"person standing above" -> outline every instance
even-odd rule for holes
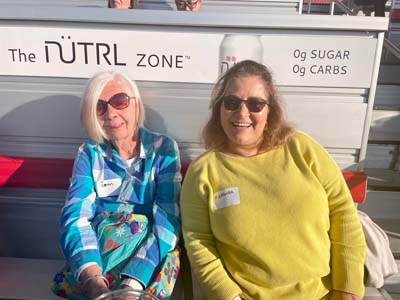
[[[191,11],[195,12],[199,11],[202,4],[202,0],[175,0],[177,10],[182,11]]]
[[[65,269],[56,275],[51,287],[56,295],[69,299],[92,299],[111,290],[122,289],[146,290],[161,299],[169,299],[179,271],[179,252],[176,248],[180,234],[179,208],[178,204],[181,177],[179,155],[177,145],[171,138],[148,130],[143,126],[144,118],[144,110],[138,88],[126,75],[114,72],[103,72],[97,74],[88,82],[81,103],[81,123],[91,139],[81,145],[76,156],[66,202],[61,213],[60,235],[61,245],[67,263]]]
[[[108,7],[111,8],[123,9],[138,8],[138,0],[108,0]]]
[[[218,81],[212,95],[211,106],[211,116],[203,132],[207,152],[192,162],[185,177],[181,195],[181,213],[183,234],[188,255],[195,274],[208,299],[213,300],[230,300],[234,299],[259,300],[360,300],[364,292],[363,277],[366,246],[362,230],[350,192],[339,168],[325,149],[305,133],[295,130],[285,122],[282,109],[271,74],[265,66],[249,60],[238,63],[227,71]]]

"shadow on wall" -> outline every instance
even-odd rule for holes
[[[53,95],[43,98],[28,102],[16,107],[0,117],[0,153],[4,155],[15,156],[45,157],[66,158],[73,158],[80,143],[84,142],[87,136],[84,130],[81,126],[80,117],[80,98],[73,95]],[[165,134],[167,133],[166,125],[162,115],[145,104],[146,126],[150,130]],[[8,144],[10,139],[17,142],[18,146],[14,142]],[[56,149],[56,153],[49,153],[52,149]],[[4,141],[1,141],[3,136]]]
[[[154,110],[149,107],[144,103],[145,111],[145,118],[144,126],[149,130],[163,134],[167,134],[167,127],[165,123],[164,119],[161,114]]]
[[[81,127],[80,120],[80,98],[73,95],[53,95],[38,99],[30,100],[31,95],[25,94],[17,95],[17,99],[21,99],[22,104],[7,102],[8,107],[15,105],[12,109],[0,117],[0,139],[4,138],[0,146],[0,153],[12,156],[29,156],[70,158],[74,157],[77,145],[86,138],[86,135]],[[5,99],[8,95],[3,95]],[[56,153],[50,153],[54,150]]]
[[[80,125],[79,114],[80,99],[76,96],[70,95],[53,95],[33,100],[32,93],[13,95],[2,94],[2,112],[7,112],[0,116],[0,151],[1,155],[20,156],[45,157],[51,156],[56,157],[64,156],[73,157],[80,141],[86,137]],[[59,220],[60,210],[65,200],[65,190],[14,189],[5,188],[0,188],[0,228],[6,229],[0,232],[0,256],[43,258],[62,258],[59,246]]]
[[[0,256],[57,259],[63,258],[59,247],[59,223],[60,211],[65,201],[66,190],[62,189],[51,190],[33,189],[23,189],[1,188],[0,193],[0,228],[7,228],[0,232]],[[77,96],[67,95],[53,95],[44,98],[28,102],[15,108],[0,118],[0,135],[5,136],[17,137],[24,151],[18,151],[18,156],[24,156],[23,152],[28,156],[41,156],[31,152],[34,141],[42,146],[45,152],[53,146],[60,147],[70,146],[72,159],[79,145],[70,144],[71,139],[84,139],[85,135],[81,127],[79,118],[80,112],[80,100]],[[152,125],[149,129],[164,133],[166,132],[164,121],[160,114],[146,106],[147,121]],[[13,153],[5,153],[1,150],[0,154],[13,155]]]
[[[400,140],[400,111],[390,111],[378,110],[374,111],[373,122],[372,120],[369,136],[369,141],[377,141],[382,142],[382,141],[390,143],[393,142],[398,143]]]

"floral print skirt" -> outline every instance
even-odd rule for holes
[[[93,220],[92,224],[99,238],[99,247],[101,254],[103,266],[103,274],[108,281],[111,290],[117,290],[121,282],[121,278],[120,274],[132,254],[146,236],[148,229],[148,224],[146,216],[137,214],[107,213],[103,213]],[[146,288],[146,291],[154,295],[159,299],[166,300],[170,298],[174,286],[180,269],[179,249],[177,247],[174,251],[169,252],[156,270],[150,283]],[[55,275],[53,280],[50,285],[53,292],[58,296],[71,300],[83,300],[87,298],[81,285],[75,279],[67,263],[67,265],[60,272]]]

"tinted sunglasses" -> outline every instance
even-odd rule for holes
[[[118,93],[116,94],[115,94],[110,98],[108,102],[101,99],[98,100],[96,107],[96,113],[99,117],[100,116],[106,113],[109,104],[110,105],[117,110],[121,110],[124,109],[128,107],[130,102],[130,99],[135,97],[131,97],[125,93]]]
[[[199,0],[192,2],[190,0],[188,1],[178,1],[177,5],[179,8],[183,8],[188,7],[191,9],[195,7],[198,4]]]
[[[226,110],[235,111],[239,109],[241,107],[242,103],[244,103],[249,111],[250,112],[254,113],[259,112],[267,105],[269,105],[268,101],[257,97],[250,97],[246,100],[245,100],[233,95],[226,95],[228,96],[223,96],[221,97],[221,101],[222,101]]]

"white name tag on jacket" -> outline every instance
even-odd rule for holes
[[[116,179],[101,180],[97,182],[96,183],[96,187],[98,196],[103,197],[110,196],[114,196],[119,194],[122,182],[121,178],[114,178]]]
[[[240,200],[239,191],[238,187],[231,187],[233,188],[228,188],[218,192],[214,194],[214,209],[218,209],[234,205],[240,204]]]

